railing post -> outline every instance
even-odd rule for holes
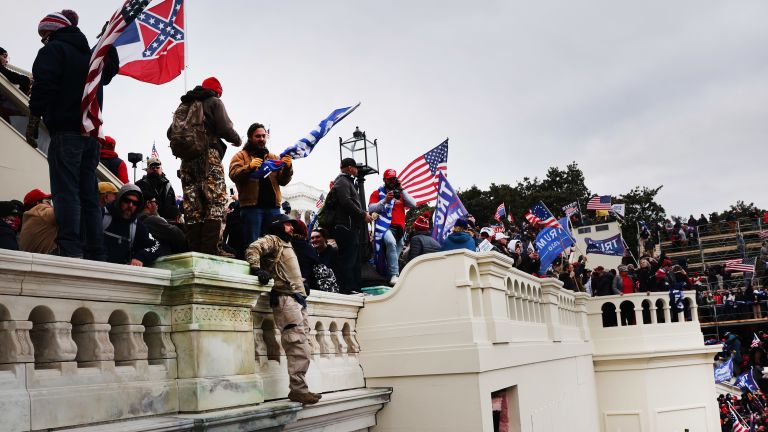
[[[650,302],[650,306],[649,309],[651,317],[651,324],[658,324],[657,313],[657,308],[654,302]]]
[[[587,305],[590,298],[585,292],[576,292],[575,297],[576,323],[579,328],[580,336],[583,341],[589,341],[591,338],[589,327]]]
[[[561,324],[559,318],[558,304],[559,300],[558,294],[561,284],[559,280],[552,278],[542,279],[541,285],[542,295],[542,303],[544,310],[544,317],[547,327],[549,339],[552,341],[561,341],[562,337]]]

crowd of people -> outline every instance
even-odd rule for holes
[[[713,338],[705,342],[710,345],[722,344],[722,351],[715,355],[714,367],[718,368],[730,361],[732,365],[732,378],[724,382],[734,387],[734,393],[720,394],[717,398],[720,418],[721,430],[730,432],[737,429],[737,422],[750,431],[765,431],[768,426],[768,401],[765,396],[768,391],[768,383],[763,377],[764,368],[768,365],[768,359],[765,348],[768,344],[768,335],[763,330],[747,335],[743,341],[741,336],[727,331],[720,340]],[[740,383],[739,375],[743,376],[750,375],[749,380],[745,380],[745,384]]]

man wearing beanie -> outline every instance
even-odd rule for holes
[[[198,158],[190,160],[182,159],[180,173],[183,192],[182,208],[186,223],[190,250],[215,255],[230,255],[219,248],[222,224],[226,215],[227,196],[224,173],[221,161],[227,148],[222,138],[236,146],[241,146],[241,139],[235,130],[220,97],[223,91],[221,84],[214,76],[203,80],[202,85],[194,88],[181,97],[181,103],[190,105],[198,102],[202,104],[206,133],[210,140],[210,146],[207,153]],[[171,128],[169,128],[167,137],[171,138]]]
[[[265,126],[259,123],[253,123],[247,131],[247,141],[242,149],[231,160],[229,170],[229,176],[235,184],[238,192],[244,240],[244,244],[248,245],[262,236],[265,231],[265,227],[270,224],[272,219],[280,214],[280,207],[282,198],[280,187],[285,186],[291,181],[293,173],[291,156],[285,156],[282,160],[285,165],[265,178],[258,179],[252,178],[251,174],[259,169],[265,160],[277,160],[278,156],[270,152],[266,147],[268,136]]]
[[[466,219],[457,219],[451,233],[447,236],[443,242],[440,251],[446,251],[460,249],[466,249],[472,251],[476,250],[475,242],[472,236],[467,233],[468,223]]]
[[[431,237],[430,226],[429,220],[430,216],[429,212],[425,212],[416,218],[412,225],[413,233],[410,240],[410,244],[406,258],[406,263],[421,255],[440,251],[441,247],[440,243]]]
[[[116,142],[114,138],[110,136],[105,136],[104,142],[102,144],[100,154],[100,162],[123,183],[128,183],[129,181],[127,166],[123,160],[119,158],[117,153],[115,152]]]
[[[30,119],[26,136],[29,144],[35,148],[39,123],[41,116],[51,136],[51,141],[48,151],[49,174],[58,231],[57,239],[58,253],[63,256],[104,260],[101,217],[98,202],[96,170],[99,163],[99,142],[94,138],[81,135],[81,103],[91,55],[91,50],[86,38],[77,26],[79,18],[74,11],[65,10],[45,15],[38,25],[38,31],[44,45],[39,51],[32,68],[34,82],[29,103]],[[119,70],[118,62],[110,54],[105,64],[102,83],[106,84]]]

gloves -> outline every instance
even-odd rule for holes
[[[292,297],[300,304],[302,305],[302,309],[308,308],[307,307],[306,299],[302,294],[298,293],[294,293]]]
[[[251,274],[257,277],[260,284],[263,285],[267,284],[271,278],[271,277],[268,272],[264,270],[257,267],[252,267],[250,271],[251,271]]]
[[[251,170],[257,170],[263,163],[263,159],[255,158],[250,162],[249,166]]]
[[[26,132],[26,139],[29,145],[34,148],[38,147],[37,141],[38,135],[38,130],[40,122],[40,117],[36,116],[30,116],[29,121]]]
[[[291,168],[292,164],[292,159],[290,156],[286,155],[280,160],[286,164],[284,165],[288,168]]]

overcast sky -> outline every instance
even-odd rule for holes
[[[549,166],[578,162],[586,177],[587,185],[594,193],[619,195],[636,185],[664,186],[658,198],[669,214],[684,215],[721,210],[741,199],[767,208],[765,143],[768,131],[768,3],[761,1],[477,1],[233,1],[187,0],[189,88],[211,75],[219,78],[224,88],[222,99],[242,136],[251,122],[263,122],[271,127],[270,149],[277,153],[303,136],[335,108],[363,102],[360,108],[330,132],[309,158],[295,162],[295,179],[324,189],[338,171],[338,137],[349,138],[356,125],[378,140],[381,168],[401,169],[413,158],[449,137],[449,177],[455,188],[486,187],[492,182],[513,184],[524,176],[542,177]],[[155,139],[167,173],[180,194],[180,184],[174,173],[178,165],[164,136],[184,87],[183,75],[166,85],[156,86],[120,76],[105,90],[105,132],[118,140],[117,152],[124,158],[129,151],[148,154]],[[35,26],[46,13],[70,7],[80,13],[80,26],[93,46],[103,23],[122,2],[118,0],[28,1],[6,9],[0,45],[9,50],[11,63],[29,70],[40,44]],[[230,147],[224,159],[225,168],[237,150]]]

